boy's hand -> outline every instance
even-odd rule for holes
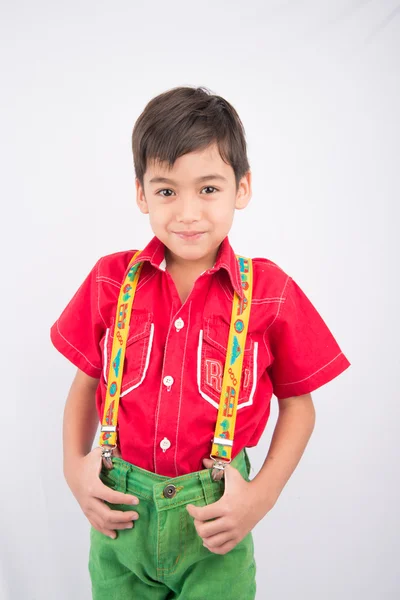
[[[76,459],[70,467],[65,475],[68,484],[71,490],[92,526],[102,533],[114,539],[117,537],[115,529],[130,529],[134,525],[132,521],[140,518],[136,511],[120,511],[109,508],[104,502],[105,501],[115,504],[124,504],[131,505],[138,504],[139,500],[135,496],[112,490],[103,483],[99,476],[102,467],[101,448],[97,447],[84,457]],[[120,455],[117,448],[113,455]]]
[[[225,490],[223,496],[216,502],[203,507],[197,507],[193,505],[187,505],[187,510],[194,519],[194,524],[198,534],[203,540],[203,545],[215,554],[225,554],[234,548],[254,527],[261,518],[266,514],[265,510],[261,510],[254,493],[252,485],[243,478],[239,471],[230,465],[226,465],[224,473],[225,483]],[[204,459],[205,468],[210,468],[214,462],[210,459]]]

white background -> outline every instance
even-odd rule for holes
[[[1,21],[1,264],[2,365],[0,598],[6,600],[88,600],[91,596],[87,568],[89,524],[62,476],[62,416],[65,399],[75,370],[50,344],[48,330],[100,255],[130,248],[142,248],[152,235],[146,218],[136,209],[130,137],[135,120],[151,97],[176,85],[203,85],[228,99],[239,112],[246,129],[254,186],[252,204],[237,216],[229,239],[237,252],[273,259],[298,282],[323,316],[352,365],[344,374],[313,394],[317,415],[316,428],[304,455],[274,508],[255,529],[258,600],[379,600],[399,598],[399,371],[398,266],[400,5],[392,0],[349,1],[267,1],[137,2],[133,1],[2,2]],[[255,471],[263,464],[277,416],[277,399],[260,445],[250,453]]]

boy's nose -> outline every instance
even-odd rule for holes
[[[179,204],[177,213],[176,217],[179,222],[186,223],[190,223],[195,221],[199,221],[201,217],[201,211],[200,204],[197,199],[189,196],[187,198],[183,198]]]

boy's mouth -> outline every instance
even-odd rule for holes
[[[184,231],[182,232],[174,232],[177,236],[183,239],[196,239],[200,238],[203,234],[205,232],[197,231]]]

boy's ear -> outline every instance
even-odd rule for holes
[[[239,183],[238,190],[236,196],[235,208],[239,210],[245,208],[249,203],[252,196],[252,186],[251,188],[252,178],[250,169],[241,179]]]
[[[140,210],[143,214],[148,214],[149,212],[147,202],[145,197],[143,188],[138,179],[138,178],[135,179],[136,193],[136,201],[138,206]]]

